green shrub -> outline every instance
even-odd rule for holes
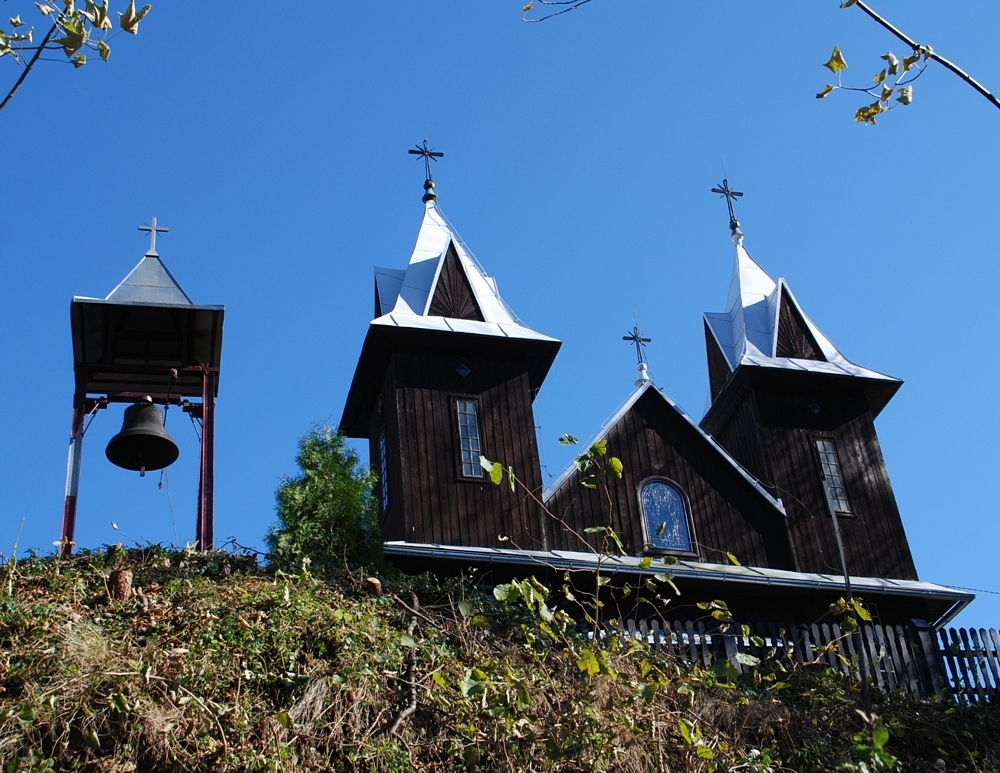
[[[276,492],[277,521],[266,535],[269,561],[279,569],[298,571],[306,558],[311,572],[326,573],[341,570],[347,565],[369,564],[380,560],[382,541],[377,522],[376,507],[372,494],[376,475],[361,463],[357,453],[348,447],[342,433],[323,424],[301,438],[296,460],[302,474],[284,479]]]

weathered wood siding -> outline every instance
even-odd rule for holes
[[[799,569],[806,572],[840,573],[840,563],[815,443],[819,437],[834,440],[852,514],[839,519],[850,574],[916,580],[916,572],[867,403],[863,395],[760,387],[755,390],[762,437],[776,494],[782,498],[788,513],[793,545]]]
[[[642,555],[644,538],[638,495],[639,485],[649,476],[663,476],[676,482],[685,491],[690,503],[697,560],[714,563],[728,563],[727,553],[733,553],[743,564],[792,569],[792,556],[782,516],[769,506],[760,493],[725,460],[723,456],[655,391],[649,389],[607,434],[608,453],[620,458],[624,467],[623,478],[610,483],[611,508],[603,491],[583,488],[577,471],[547,501],[548,510],[581,535],[586,528],[611,525],[621,537],[630,555]],[[565,550],[585,550],[578,537],[557,525],[552,531],[552,547]],[[599,547],[599,535],[590,537],[592,546]]]
[[[520,481],[540,496],[541,480],[530,389],[525,363],[513,358],[460,356],[427,349],[395,353],[387,380],[395,436],[391,444],[398,451],[390,460],[396,462],[399,475],[390,470],[390,509],[385,538],[417,542],[469,546],[516,546],[528,549],[546,548],[541,511],[523,491],[493,485],[487,477],[463,478],[455,399],[465,398],[477,399],[481,450],[487,458],[513,468]],[[457,371],[462,364],[471,372],[463,378]],[[499,542],[501,536],[510,538],[510,542]],[[372,434],[372,443],[377,445],[377,434]]]

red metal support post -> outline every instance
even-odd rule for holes
[[[198,548],[202,551],[214,550],[214,405],[215,385],[218,375],[214,369],[204,368],[202,372],[203,385],[201,458],[197,528]]]
[[[60,545],[60,554],[65,557],[71,556],[74,543],[76,516],[82,457],[82,449],[86,408],[85,394],[77,390],[74,396],[71,432],[68,456],[63,521]]]

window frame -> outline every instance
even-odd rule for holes
[[[451,394],[450,398],[452,409],[451,413],[454,424],[454,435],[457,446],[457,476],[460,481],[475,482],[483,482],[486,474],[480,463],[479,457],[484,455],[484,449],[481,417],[482,413],[480,397],[473,395]],[[465,448],[463,444],[462,425],[462,415],[459,409],[460,403],[468,403],[474,406],[475,414],[475,439],[478,450],[470,463],[475,472],[469,475],[466,471],[466,463],[464,458]]]
[[[654,475],[641,480],[636,489],[636,493],[643,538],[642,550],[644,554],[684,556],[695,558],[699,557],[697,536],[694,525],[690,500],[686,491],[676,480],[660,475]],[[652,483],[663,483],[675,490],[680,496],[684,512],[685,522],[687,529],[689,549],[659,547],[651,543],[649,532],[649,525],[643,502],[643,490]]]
[[[812,435],[812,442],[814,458],[818,468],[820,482],[824,489],[824,495],[828,505],[828,510],[833,509],[834,513],[827,513],[839,517],[855,518],[856,514],[851,508],[851,499],[847,490],[847,484],[843,466],[840,460],[836,439],[828,435]],[[828,443],[833,454],[836,473],[840,480],[840,485],[836,487],[842,491],[843,497],[835,496],[828,481],[823,458],[824,451],[820,449],[820,443]],[[836,507],[840,502],[844,503],[848,509],[844,510]]]

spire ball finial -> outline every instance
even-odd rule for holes
[[[431,201],[436,201],[437,197],[434,183],[432,179],[427,179],[424,184],[424,188],[425,192],[422,198],[422,200],[425,204]]]

